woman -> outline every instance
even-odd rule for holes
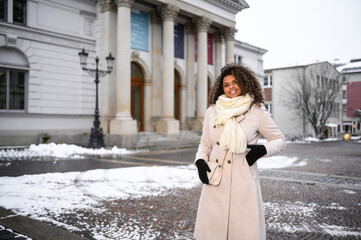
[[[200,180],[204,183],[200,198],[194,235],[197,240],[238,240],[242,239],[249,240],[266,239],[263,204],[256,161],[263,156],[270,156],[283,150],[286,144],[284,137],[263,105],[264,101],[261,87],[253,72],[242,64],[231,63],[224,67],[213,88],[209,99],[211,105],[207,110],[204,121],[203,131],[195,162],[198,170]],[[217,185],[210,185],[207,174],[210,170],[207,161],[223,164],[221,182]],[[263,145],[257,144],[258,139],[261,134],[268,142]]]

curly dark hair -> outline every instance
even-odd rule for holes
[[[223,85],[223,80],[225,76],[232,75],[235,77],[242,92],[241,95],[243,96],[249,93],[253,98],[253,103],[259,105],[264,104],[264,98],[261,86],[253,71],[249,68],[242,64],[238,63],[230,63],[225,66],[221,69],[221,73],[212,88],[211,92],[209,96],[209,105],[215,104],[219,97],[224,94]]]

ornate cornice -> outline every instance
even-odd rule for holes
[[[207,32],[212,22],[213,21],[209,18],[204,17],[201,17],[193,19],[193,23],[195,24],[196,31],[199,32]]]
[[[185,29],[187,34],[193,34],[195,31],[194,24],[190,21],[188,21],[185,25]]]
[[[127,7],[131,8],[131,7],[134,2],[134,0],[115,0],[115,4],[116,3],[118,7]]]
[[[233,27],[231,27],[224,29],[224,30],[223,34],[226,41],[232,41],[236,38],[234,36],[237,31],[238,30]]]
[[[246,8],[249,8],[249,6],[245,0],[204,0],[211,3],[217,6],[235,14],[242,10]]]
[[[213,35],[216,41],[217,41],[221,42],[222,40],[223,34],[221,30],[219,29],[217,29]]]
[[[159,12],[156,8],[153,8],[150,12],[150,19],[152,24],[161,24],[162,22],[161,16]]]
[[[116,12],[116,2],[115,4],[114,0],[99,0],[99,2],[101,6],[101,12],[112,11]]]
[[[171,4],[165,4],[167,5],[160,6],[159,5],[158,10],[160,13],[163,21],[174,21],[177,16],[179,11],[179,7],[176,6]]]
[[[33,41],[42,42],[49,44],[55,45],[64,46],[80,49],[84,47],[88,49],[93,49],[95,45],[95,40],[89,40],[91,39],[73,37],[55,33],[29,28],[21,26],[12,25],[8,26],[6,23],[2,25],[0,22],[0,33],[7,35],[9,34],[17,37],[18,38],[25,39]]]

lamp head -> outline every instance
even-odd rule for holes
[[[84,47],[81,52],[78,53],[80,59],[80,63],[83,68],[84,68],[86,67],[88,54],[89,53],[85,52]]]
[[[107,68],[109,73],[112,71],[115,58],[111,55],[111,54],[110,52],[108,57],[106,57],[107,64]]]

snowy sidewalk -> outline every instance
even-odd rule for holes
[[[35,219],[66,230],[70,233],[90,239],[192,239],[192,235],[201,186],[193,160],[195,149],[179,151],[154,152],[131,155],[129,159],[124,155],[109,154],[105,156],[93,155],[91,161],[99,162],[103,168],[78,171],[52,172],[42,171],[37,174],[23,175],[15,177],[0,177],[0,205],[14,212],[17,218]],[[282,155],[262,159],[258,162],[264,199],[268,239],[318,239],[337,238],[357,239],[361,238],[360,207],[361,186],[359,186],[361,162],[359,144],[353,143],[337,142],[314,144],[290,144]],[[2,162],[1,170],[19,165],[19,170],[25,163],[40,168],[46,165],[55,165],[53,169],[77,162],[87,166],[90,162],[88,158],[50,158],[42,157],[39,161],[36,157],[28,158],[24,157],[21,161],[17,160]],[[336,182],[337,178],[330,177],[332,186],[325,181],[331,175],[347,182]],[[108,169],[103,167],[111,162],[113,167]],[[123,164],[128,161],[139,166]],[[340,176],[345,172],[349,174]],[[351,188],[346,185],[353,184]]]

